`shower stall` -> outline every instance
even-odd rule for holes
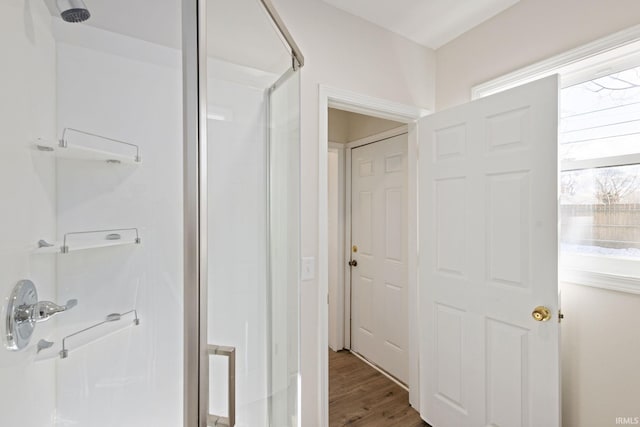
[[[299,196],[300,74],[305,59],[269,0],[9,0],[0,3],[0,51],[3,55],[0,108],[3,139],[0,143],[0,306],[2,345],[0,349],[0,426],[174,427],[179,426],[299,426],[299,280],[300,200]]]

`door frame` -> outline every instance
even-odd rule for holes
[[[332,350],[337,351],[348,347],[349,337],[347,333],[346,323],[347,303],[346,283],[349,278],[348,273],[349,266],[344,263],[345,255],[346,239],[348,235],[346,231],[346,221],[347,213],[346,209],[347,201],[345,196],[347,179],[346,178],[346,170],[345,158],[347,150],[347,144],[333,142],[329,141],[328,151],[337,153],[338,161],[338,172],[337,183],[338,191],[337,222],[336,237],[338,240],[338,250],[334,257],[337,263],[337,274],[338,282],[336,286],[335,304],[336,306],[336,335],[334,340],[329,340],[329,346]]]
[[[328,150],[329,146],[328,133],[328,107],[334,108],[400,122],[408,125],[408,216],[408,255],[407,266],[408,270],[409,320],[409,399],[412,406],[418,409],[419,401],[419,378],[418,365],[419,361],[418,348],[419,344],[417,302],[417,257],[418,253],[417,224],[417,130],[416,121],[431,112],[427,110],[324,85],[319,85],[319,97],[318,190],[318,303],[319,389],[320,403],[319,426],[324,427],[328,426],[328,245]]]

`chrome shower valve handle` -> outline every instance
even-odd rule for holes
[[[44,301],[38,302],[37,290],[34,283],[29,280],[21,280],[16,285],[13,290],[8,302],[6,318],[6,328],[7,348],[15,351],[20,350],[28,345],[36,324],[47,320],[55,315],[68,310],[77,305],[77,300],[73,299],[68,301],[65,305],[60,306],[50,301]]]
[[[76,306],[78,301],[75,299],[70,299],[64,306],[60,306],[50,301],[43,301],[36,303],[33,311],[33,315],[37,323],[46,321],[55,315],[68,310]]]

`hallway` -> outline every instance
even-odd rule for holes
[[[408,392],[362,361],[348,351],[336,352],[329,350],[329,427],[353,426],[370,427],[430,427],[427,423],[421,420],[419,414],[408,404]]]

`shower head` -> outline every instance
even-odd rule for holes
[[[57,6],[61,17],[64,21],[74,23],[78,23],[83,22],[89,19],[91,15],[89,11],[83,1],[84,0],[57,0]]]

